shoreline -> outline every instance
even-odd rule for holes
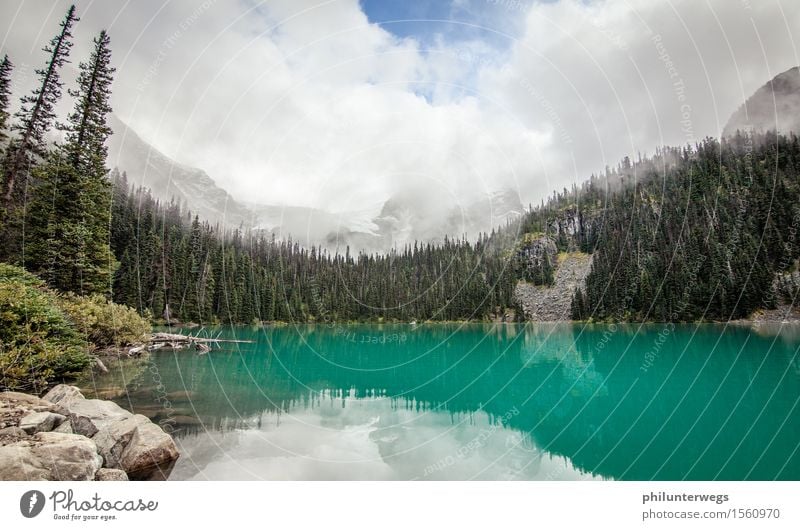
[[[621,324],[725,324],[747,325],[769,323],[782,324],[800,324],[800,311],[787,306],[769,310],[762,309],[745,318],[727,320],[705,320],[683,321],[651,320],[526,320],[518,321],[470,320],[402,321],[390,321],[386,322],[372,321],[338,321],[320,322],[308,321],[300,322],[266,321],[259,324],[237,323],[216,323],[210,324],[178,323],[167,326],[159,323],[154,323],[152,328],[175,329],[185,330],[226,327],[247,328],[278,328],[303,326],[340,327],[373,326],[391,326],[412,325],[410,326],[463,324],[478,325],[494,324],[515,325],[538,324],[594,324],[598,325]]]
[[[180,454],[172,436],[145,416],[129,412],[112,401],[101,399],[86,399],[77,386],[58,384],[41,397],[32,394],[8,391],[0,393],[0,480],[88,480],[111,481],[144,480],[166,480]]]

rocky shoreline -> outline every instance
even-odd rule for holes
[[[180,454],[172,437],[145,416],[130,413],[111,401],[85,398],[77,387],[62,384],[55,387],[42,397],[16,392],[0,392],[0,480],[166,480]]]

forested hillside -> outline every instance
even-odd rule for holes
[[[3,135],[2,204],[0,210],[0,260],[23,266],[46,281],[55,290],[86,295],[101,294],[136,308],[141,313],[181,321],[248,323],[255,321],[312,321],[396,319],[480,319],[511,305],[514,274],[503,274],[509,255],[498,237],[483,236],[475,244],[462,239],[446,239],[441,245],[413,244],[386,254],[333,255],[315,248],[302,248],[290,239],[278,241],[264,232],[248,232],[215,227],[173,204],[162,204],[143,189],[129,189],[125,178],[106,168],[112,77],[110,39],[104,30],[97,36],[90,60],[81,63],[77,88],[68,90],[75,104],[65,123],[59,122],[55,110],[65,88],[59,73],[69,57],[77,17],[72,6],[61,23],[60,31],[44,49],[47,60],[38,73],[40,84],[33,92],[20,98],[20,110],[10,116],[13,62],[6,56],[0,67],[0,126]],[[47,136],[57,128],[64,132],[63,140],[53,145]]]
[[[64,140],[52,147],[46,136],[56,125],[55,109],[64,88],[58,73],[68,57],[76,18],[72,7],[45,51],[47,64],[38,71],[40,87],[21,98],[20,110],[10,116],[12,62],[6,57],[0,65],[0,132],[3,142],[0,224],[0,260],[22,265],[59,291],[102,295],[156,317],[202,323],[216,322],[489,319],[513,314],[515,285],[521,280],[544,286],[552,283],[561,252],[593,253],[591,271],[571,304],[574,319],[655,320],[727,319],[745,316],[757,309],[793,299],[795,284],[775,281],[777,275],[795,271],[800,251],[795,236],[800,219],[800,147],[796,136],[738,134],[721,142],[709,138],[695,146],[659,149],[654,156],[632,162],[629,158],[579,187],[557,193],[515,221],[472,242],[458,236],[436,245],[416,243],[384,254],[335,254],[268,236],[266,232],[226,229],[209,223],[171,203],[159,202],[146,189],[130,187],[124,173],[106,168],[109,104],[113,74],[109,35],[100,32],[88,61],[81,62],[77,88],[70,91],[75,109],[59,127],[65,132]]]
[[[796,271],[800,249],[796,234],[800,221],[800,145],[796,136],[769,134],[738,134],[721,142],[709,138],[695,146],[660,149],[654,157],[632,162],[628,159],[602,177],[589,179],[580,189],[565,190],[528,214],[523,223],[522,232],[545,232],[555,240],[560,250],[575,248],[594,254],[592,268],[587,278],[585,291],[578,290],[573,300],[573,319],[688,321],[701,319],[722,320],[747,316],[755,310],[793,301],[797,285],[774,280],[782,274]]]
[[[181,210],[176,204],[162,205],[142,189],[129,189],[125,178],[116,173],[111,243],[120,263],[114,282],[114,297],[117,301],[161,316],[169,303],[170,318],[205,323],[215,321],[246,323],[256,320],[310,321],[397,319],[402,320],[424,319],[441,320],[484,318],[498,307],[511,306],[514,274],[502,275],[506,263],[501,246],[491,242],[487,235],[474,244],[463,240],[447,240],[441,245],[415,245],[385,254],[333,255],[315,248],[307,249],[290,240],[278,241],[264,233],[237,230],[223,231]]]
[[[772,307],[779,301],[792,301],[794,287],[776,293],[773,285],[777,273],[795,271],[800,251],[796,234],[800,219],[800,145],[796,136],[786,137],[768,134],[763,136],[736,136],[722,143],[708,138],[692,151],[684,148],[677,164],[663,175],[645,174],[643,179],[613,196],[597,240],[597,250],[585,292],[576,295],[575,318],[606,317],[667,320],[726,319],[744,317],[759,308]]]

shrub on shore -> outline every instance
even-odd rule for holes
[[[102,295],[84,296],[78,296],[70,293],[61,297],[60,304],[70,319],[85,336],[94,347],[103,348],[114,346],[122,346],[144,341],[151,328],[148,319],[142,317],[133,308],[108,301]]]
[[[108,301],[100,295],[82,296],[71,294],[60,294],[48,288],[42,280],[21,268],[0,263],[0,390],[7,389],[40,392],[50,384],[76,375],[92,361],[90,353],[93,349],[127,345],[142,341],[150,330],[149,321],[137,314],[134,309]]]
[[[52,382],[61,378],[72,376],[88,365],[91,359],[87,351],[85,340],[59,306],[57,295],[44,287],[44,283],[35,276],[19,268],[0,263],[0,389],[21,390],[39,392]]]

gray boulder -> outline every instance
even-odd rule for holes
[[[102,468],[97,471],[95,475],[95,481],[128,481],[128,476],[123,470],[119,469]]]
[[[0,445],[4,445],[3,441],[14,441],[21,438],[28,438],[28,433],[18,427],[7,427],[0,429]]]
[[[70,421],[66,420],[52,431],[55,432],[70,434],[74,434]]]
[[[103,456],[106,467],[113,468],[120,468],[123,455],[130,445],[136,431],[140,426],[151,423],[149,419],[142,415],[133,415],[120,421],[111,423],[95,434],[93,438],[98,448],[98,452]]]
[[[42,397],[43,400],[66,407],[72,402],[76,400],[81,400],[85,399],[78,387],[63,384],[59,384],[53,388]]]
[[[131,416],[131,413],[123,409],[114,402],[94,399],[82,399],[69,402],[69,416],[71,425],[74,432],[88,437],[92,437],[107,425],[123,420]]]
[[[146,480],[166,478],[179,453],[172,437],[143,415],[134,415],[112,402],[92,399],[79,399],[69,402],[69,415],[71,427],[74,432],[92,438],[105,462],[104,467],[123,469],[132,480]]]
[[[167,477],[174,461],[178,458],[179,453],[173,439],[158,426],[142,415],[136,414],[122,420],[107,424],[93,437],[99,452],[103,457],[106,467],[123,469],[131,479],[142,480],[163,479]]]
[[[44,412],[34,412],[25,416],[20,419],[19,428],[30,434],[34,434],[40,432],[48,432],[52,430],[63,423],[66,418],[64,415],[46,411]]]
[[[102,460],[93,441],[80,435],[49,432],[40,432],[29,438],[24,439],[0,447],[0,480],[94,480],[97,471],[102,467]]]
[[[46,412],[63,413],[64,411],[60,406],[31,395],[15,392],[0,392],[0,430],[9,427],[17,427],[22,418],[34,412]]]
[[[169,475],[175,462],[180,454],[174,441],[170,435],[166,433],[157,425],[147,420],[147,422],[138,425],[128,446],[122,455],[121,466],[132,480],[165,480]]]

